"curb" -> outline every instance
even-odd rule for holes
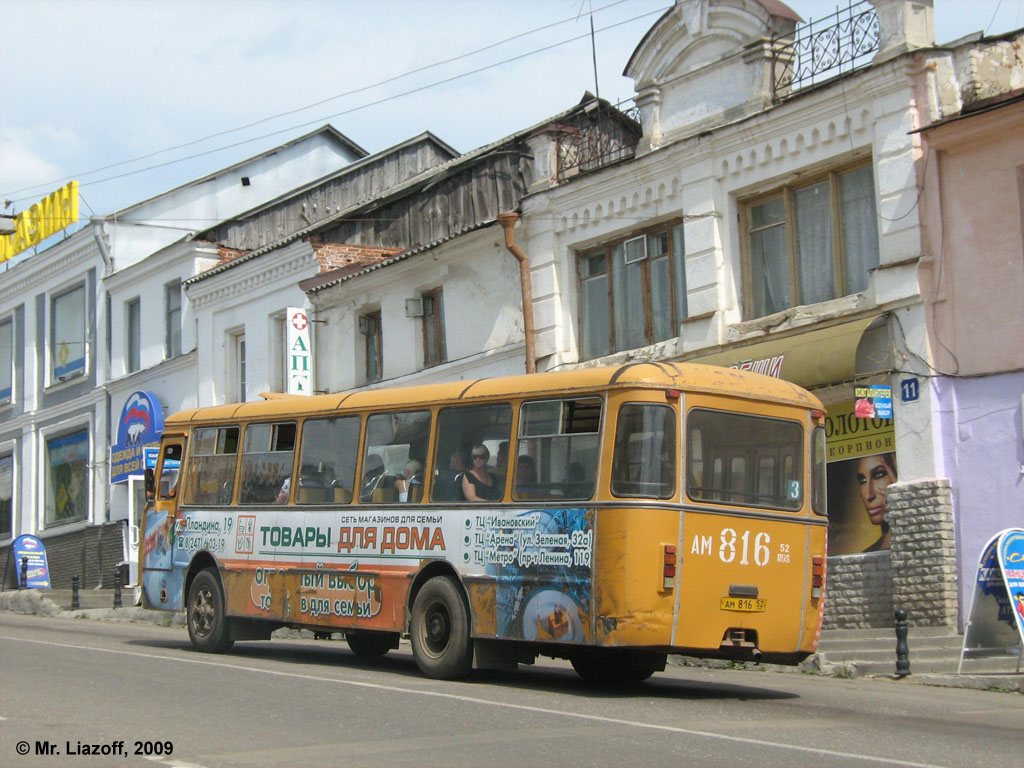
[[[853,678],[887,681],[895,683],[962,688],[1005,693],[1024,693],[1024,674],[990,674],[954,675],[926,674],[897,678],[893,675],[859,675],[846,664],[821,664],[818,656],[814,655],[796,667],[702,659],[685,656],[669,656],[670,665],[715,669],[807,674],[824,677]],[[133,623],[146,623],[161,626],[185,627],[184,612],[157,611],[134,606],[119,608],[102,608],[67,610],[61,608],[39,590],[0,591],[0,610],[49,617],[70,618]],[[312,632],[281,629],[273,636],[312,637]]]

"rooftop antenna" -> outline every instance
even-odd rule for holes
[[[592,51],[592,62],[594,75],[595,91],[595,97],[600,98],[598,78],[598,72],[596,56],[596,45],[593,16],[592,0],[588,0],[589,12],[590,32]],[[581,0],[580,11],[582,15],[583,4]],[[580,18],[578,14],[577,19]]]

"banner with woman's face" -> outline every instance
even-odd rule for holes
[[[887,500],[888,486],[898,480],[896,459],[894,449],[894,433],[891,419],[864,419],[856,416],[854,402],[829,407],[826,423],[828,463],[829,556],[886,550],[890,545]]]

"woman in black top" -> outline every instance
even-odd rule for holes
[[[471,468],[465,472],[462,482],[463,493],[467,501],[485,501],[501,499],[502,491],[494,475],[487,470],[487,463],[489,459],[489,451],[482,443],[473,447],[471,454]]]

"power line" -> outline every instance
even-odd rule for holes
[[[421,72],[470,57],[526,36],[574,21],[576,16],[536,28],[457,56],[417,68],[393,77],[320,100],[311,104],[266,117],[238,127],[211,134],[205,137],[97,168],[0,194],[4,198],[29,190],[48,187],[75,178],[79,178],[205,142],[211,139],[241,131],[277,119],[308,110],[332,101],[379,87]],[[113,180],[186,161],[324,122],[442,85],[569,44],[593,36],[594,30],[586,33],[514,56],[459,74],[326,116],[248,139],[142,168],[90,181],[80,182],[79,187]],[[603,32],[666,11],[667,6],[600,28],[597,32]],[[604,11],[628,0],[617,0],[599,8],[596,12]],[[14,203],[30,199],[32,195],[14,199]]]

